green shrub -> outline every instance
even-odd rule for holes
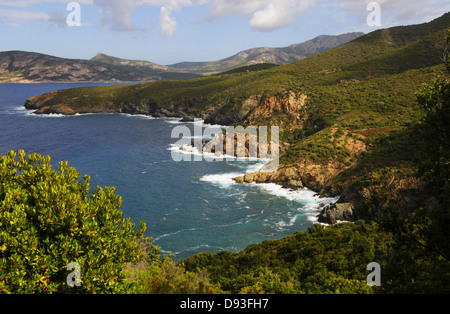
[[[138,294],[213,294],[222,292],[218,287],[210,283],[208,272],[201,270],[195,272],[186,271],[183,264],[176,264],[173,260],[171,254],[161,259],[160,256],[161,249],[157,246],[153,245],[152,239],[145,238],[143,241],[139,241],[141,252],[140,258],[126,267],[127,279],[128,286],[127,293]]]
[[[120,210],[121,198],[115,195],[114,188],[98,188],[90,193],[89,175],[80,180],[80,174],[66,162],[60,162],[57,170],[53,170],[49,156],[43,157],[35,153],[26,157],[24,151],[20,151],[16,160],[17,154],[11,151],[6,156],[0,157],[0,292],[25,294],[40,293],[113,293],[125,291],[125,279],[124,265],[136,259],[139,254],[139,246],[136,240],[142,237],[145,231],[145,223],[141,222],[139,230],[134,230],[135,225],[128,219],[124,219]],[[74,269],[66,267],[71,263],[78,263],[80,272],[79,285],[69,285],[67,279]]]

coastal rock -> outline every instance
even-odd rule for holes
[[[255,98],[260,102],[259,106],[254,109],[252,113],[248,116],[247,121],[249,122],[257,120],[266,119],[272,116],[274,112],[282,112],[296,117],[300,115],[300,111],[305,105],[306,101],[308,97],[303,94],[296,94],[292,92],[287,92],[281,96],[259,97]]]
[[[331,224],[335,224],[339,221],[355,221],[354,208],[352,203],[337,203],[335,204],[329,205],[324,208],[318,216],[318,221],[322,223]]]
[[[285,168],[272,172],[268,172],[262,171],[251,173],[249,173],[244,176],[234,178],[235,183],[275,183],[287,187],[301,188],[304,187],[299,171],[295,168]]]
[[[48,107],[44,107],[34,112],[34,113],[39,115],[42,114],[46,114],[44,115],[51,114],[60,114],[68,116],[77,114],[76,113],[76,112],[71,109],[70,107],[63,105],[55,105],[57,106]]]

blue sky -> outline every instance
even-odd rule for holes
[[[334,35],[355,31],[370,32],[379,28],[427,22],[450,11],[450,0],[378,0],[381,14],[381,26],[368,26],[367,17],[371,12],[367,10],[367,5],[375,1],[363,0],[249,0],[244,1],[230,0],[81,0],[77,1],[55,0],[0,0],[0,51],[15,50],[34,51],[67,58],[89,59],[99,52],[123,58],[145,60],[165,65],[186,61],[211,61],[225,58],[245,49],[264,46],[281,47],[305,41],[324,34]],[[67,26],[67,16],[79,12],[80,26]],[[67,5],[73,1],[80,6],[78,10],[67,11]]]

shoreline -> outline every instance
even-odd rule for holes
[[[218,156],[211,153],[200,152],[197,147],[190,145],[188,147],[171,144],[169,150],[180,154],[193,155],[211,158],[210,160],[220,161],[233,160],[239,160],[249,162],[261,162],[256,168],[244,173],[214,174],[203,176],[200,180],[211,182],[221,185],[225,185],[229,186],[234,184],[238,185],[242,184],[255,185],[273,195],[287,199],[290,201],[300,202],[307,199],[303,199],[298,195],[305,192],[311,193],[308,197],[314,197],[317,200],[315,220],[309,219],[310,222],[326,225],[349,221],[350,215],[345,210],[345,220],[339,212],[333,214],[331,209],[341,206],[338,203],[340,196],[327,196],[300,183],[299,178],[290,176],[289,171],[284,168],[269,172],[260,171],[271,162],[271,160],[253,157],[247,157],[241,158],[233,156],[222,155]],[[268,178],[259,182],[256,180],[247,180],[245,179],[259,174],[263,174]],[[226,178],[226,182],[218,183],[219,179]]]
[[[338,194],[325,191],[326,184],[333,177],[334,169],[327,169],[326,174],[322,175],[324,168],[320,165],[313,165],[310,167],[299,168],[295,167],[285,168],[281,163],[275,171],[271,170],[261,171],[246,174],[232,179],[238,184],[247,183],[255,183],[259,184],[272,183],[279,185],[284,188],[290,189],[306,188],[316,193],[319,197],[324,198],[332,197],[337,200],[332,204],[326,204],[321,209],[317,217],[323,217],[321,222],[333,224],[338,220],[343,220],[337,210],[325,212],[325,206],[334,206],[330,208],[335,208],[340,198]],[[145,116],[151,119],[171,120],[171,124],[184,124],[182,123],[194,124],[199,121],[205,126],[209,127],[228,128],[229,126],[211,121],[205,122],[204,117],[196,118],[190,115],[181,113],[173,115],[174,112],[164,111],[152,113],[139,111],[133,112],[125,112],[121,109],[109,110],[90,111],[85,109],[81,110],[73,110],[64,105],[42,106],[39,100],[40,96],[28,98],[24,106],[26,110],[34,111],[30,114],[41,116],[47,116],[51,114],[61,116],[74,116],[88,114],[123,114],[131,116]],[[223,158],[227,158],[227,156],[212,156],[205,156],[210,159]],[[205,157],[203,150],[199,154]]]

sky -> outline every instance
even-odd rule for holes
[[[355,31],[367,33],[382,28],[428,22],[450,11],[450,0],[444,0],[270,0],[81,0],[77,1],[63,0],[0,0],[0,51],[19,50],[38,52],[60,57],[76,59],[90,59],[99,52],[125,59],[144,60],[166,65],[187,61],[213,61],[225,58],[247,49],[258,47],[284,47],[309,40],[320,35],[336,35]]]

